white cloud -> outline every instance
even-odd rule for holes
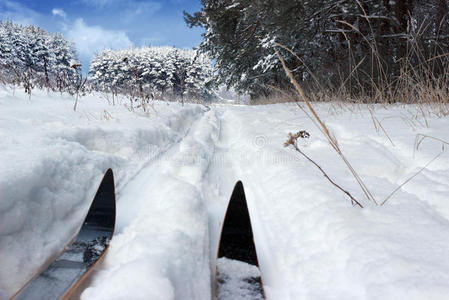
[[[125,17],[127,21],[131,21],[135,19],[136,17],[141,16],[148,16],[153,14],[161,8],[161,4],[156,2],[137,2],[131,1],[134,3],[130,3],[129,7],[126,11],[125,13]]]
[[[52,13],[54,16],[58,16],[64,18],[62,19],[66,19],[66,15],[67,16],[64,10],[58,8],[54,8],[52,9]]]
[[[131,47],[133,45],[124,31],[114,31],[105,29],[99,26],[88,26],[82,18],[78,18],[67,31],[67,36],[69,39],[74,41],[80,57],[84,61],[90,60],[96,52],[106,48],[117,49],[122,49]]]
[[[36,20],[40,18],[40,14],[33,10],[17,2],[8,0],[0,0],[0,20],[10,20],[20,24],[25,25],[36,24]]]

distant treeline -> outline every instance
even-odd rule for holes
[[[53,90],[73,92],[79,87],[79,73],[80,65],[78,61],[74,44],[69,42],[60,33],[52,34],[36,26],[31,25],[25,26],[19,25],[8,21],[4,22],[0,21],[0,83],[22,85],[27,93],[31,93],[31,90],[35,87],[52,89]]]
[[[448,0],[430,0],[426,1],[410,0],[244,0],[202,0],[201,10],[192,14],[185,13],[185,21],[191,26],[199,26],[205,28],[204,40],[199,49],[216,61],[216,82],[234,87],[241,92],[249,92],[255,98],[268,95],[277,89],[290,89],[290,84],[275,53],[276,48],[301,84],[309,89],[326,87],[338,89],[345,88],[352,94],[365,92],[372,95],[401,84],[401,76],[428,78],[432,82],[438,84],[443,76],[448,76],[449,29]]]
[[[192,50],[187,50],[170,47],[144,47],[118,51],[110,50],[103,50],[94,57],[91,63],[89,71],[90,77],[86,80],[81,73],[81,65],[77,58],[76,49],[74,44],[65,40],[62,34],[52,34],[34,25],[22,26],[9,21],[5,22],[0,22],[0,83],[24,86],[26,93],[31,93],[32,89],[36,87],[79,94],[87,90],[93,90],[125,95],[132,101],[139,100],[144,103],[155,97],[205,100],[212,96],[211,92],[213,71],[211,61],[204,55]]]
[[[96,55],[91,63],[89,72],[91,87],[97,90],[123,94],[142,99],[157,97],[183,97],[204,99],[210,97],[210,80],[212,76],[211,61],[206,57],[191,50],[186,50],[169,47],[145,47],[118,51],[105,50]]]

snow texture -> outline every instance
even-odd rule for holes
[[[261,287],[258,281],[260,280],[260,272],[257,266],[252,265],[236,260],[234,260],[224,257],[217,260],[218,285],[219,284],[218,299],[223,300],[241,300],[245,299],[250,300],[263,300]]]
[[[117,186],[117,229],[106,256],[81,299],[211,299],[219,233],[230,195],[237,180],[242,180],[251,217],[264,289],[268,299],[446,299],[449,294],[449,157],[447,150],[433,163],[400,190],[383,206],[376,206],[367,200],[343,163],[307,117],[294,105],[241,106],[237,105],[183,105],[156,101],[150,114],[129,111],[122,104],[108,105],[100,93],[81,98],[78,112],[73,111],[73,97],[36,91],[31,97],[2,88],[0,92],[0,196],[0,299],[6,299],[22,286],[44,262],[58,252],[70,240],[83,218],[106,168],[114,168]],[[414,146],[416,134],[421,133],[449,142],[449,119],[426,112],[425,120],[417,106],[340,106],[333,104],[316,104],[316,109],[331,129],[348,159],[379,201],[442,152],[442,143],[431,139],[424,140],[417,151]],[[300,142],[301,149],[320,164],[330,177],[361,201],[365,208],[353,207],[347,197],[328,182],[316,168],[292,149],[282,147],[288,133],[307,129],[311,138]],[[369,108],[381,123],[388,135],[374,127]]]

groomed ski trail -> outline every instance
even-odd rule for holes
[[[115,237],[104,265],[99,271],[91,286],[84,293],[82,299],[106,299],[112,295],[115,299],[126,299],[126,289],[140,290],[143,299],[147,297],[154,299],[210,299],[212,294],[220,229],[232,191],[236,182],[242,178],[247,195],[261,270],[270,270],[270,255],[271,251],[265,241],[265,227],[259,219],[258,204],[267,192],[256,184],[257,179],[253,179],[245,168],[250,161],[260,161],[261,147],[250,133],[244,137],[244,119],[232,112],[227,111],[228,106],[214,105],[211,109],[194,122],[183,138],[145,166],[118,194],[118,233]],[[148,277],[145,282],[133,281],[119,284],[127,288],[105,289],[111,286],[110,281],[124,277],[128,266],[132,270],[135,263],[143,273],[132,275],[136,278]],[[268,275],[263,281],[266,286],[271,281]],[[190,192],[177,194],[177,190]],[[103,282],[109,282],[103,288]],[[179,234],[169,234],[174,231]],[[154,282],[149,286],[148,281]]]
[[[205,202],[202,196],[201,183],[205,174],[208,170],[218,129],[217,121],[214,110],[209,110],[193,123],[182,140],[140,172],[118,195],[118,232],[110,246],[110,250],[103,266],[99,271],[92,284],[82,295],[82,299],[127,299],[130,290],[140,295],[137,299],[211,299],[210,284],[208,216]]]

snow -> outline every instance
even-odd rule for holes
[[[57,94],[48,96],[43,92],[32,95],[30,100],[19,91],[14,92],[2,90],[0,95],[1,115],[0,123],[2,142],[1,146],[0,193],[2,200],[0,204],[0,255],[3,264],[0,270],[0,289],[3,294],[11,295],[18,288],[50,257],[59,252],[71,239],[85,215],[104,172],[110,167],[114,169],[118,191],[155,157],[181,139],[195,118],[203,112],[204,108],[190,105],[160,104],[163,110],[149,115],[129,112],[122,106],[108,106],[99,95],[83,98],[76,113],[72,109],[73,101],[72,97],[62,97]],[[105,118],[105,110],[111,117]]]
[[[0,300],[13,295],[45,261],[58,252],[69,241],[80,225],[106,168],[113,168],[117,186],[117,227],[106,257],[82,295],[81,299],[211,299],[219,234],[229,197],[237,180],[242,180],[246,193],[265,292],[268,299],[445,299],[449,293],[449,155],[447,150],[381,207],[369,202],[341,160],[303,112],[291,104],[253,106],[213,104],[209,106],[156,102],[149,114],[128,110],[123,104],[109,105],[102,94],[93,94],[80,99],[78,112],[73,111],[73,97],[34,90],[30,99],[21,92],[0,88],[0,196]],[[449,117],[439,117],[428,108],[409,105],[372,106],[319,103],[315,107],[337,138],[344,153],[379,202],[441,152],[442,143],[426,138],[416,150],[414,142],[418,133],[449,141]],[[306,129],[311,138],[300,141],[300,148],[319,164],[334,180],[362,202],[364,209],[353,207],[345,195],[329,183],[315,167],[292,149],[283,147],[288,133]],[[385,130],[376,130],[369,108]]]
[[[218,292],[218,298],[224,300],[242,300],[244,299],[251,300],[264,299],[260,294],[261,288],[257,281],[260,280],[260,270],[255,266],[236,260],[228,259],[224,257],[217,259],[218,284],[221,286]]]

